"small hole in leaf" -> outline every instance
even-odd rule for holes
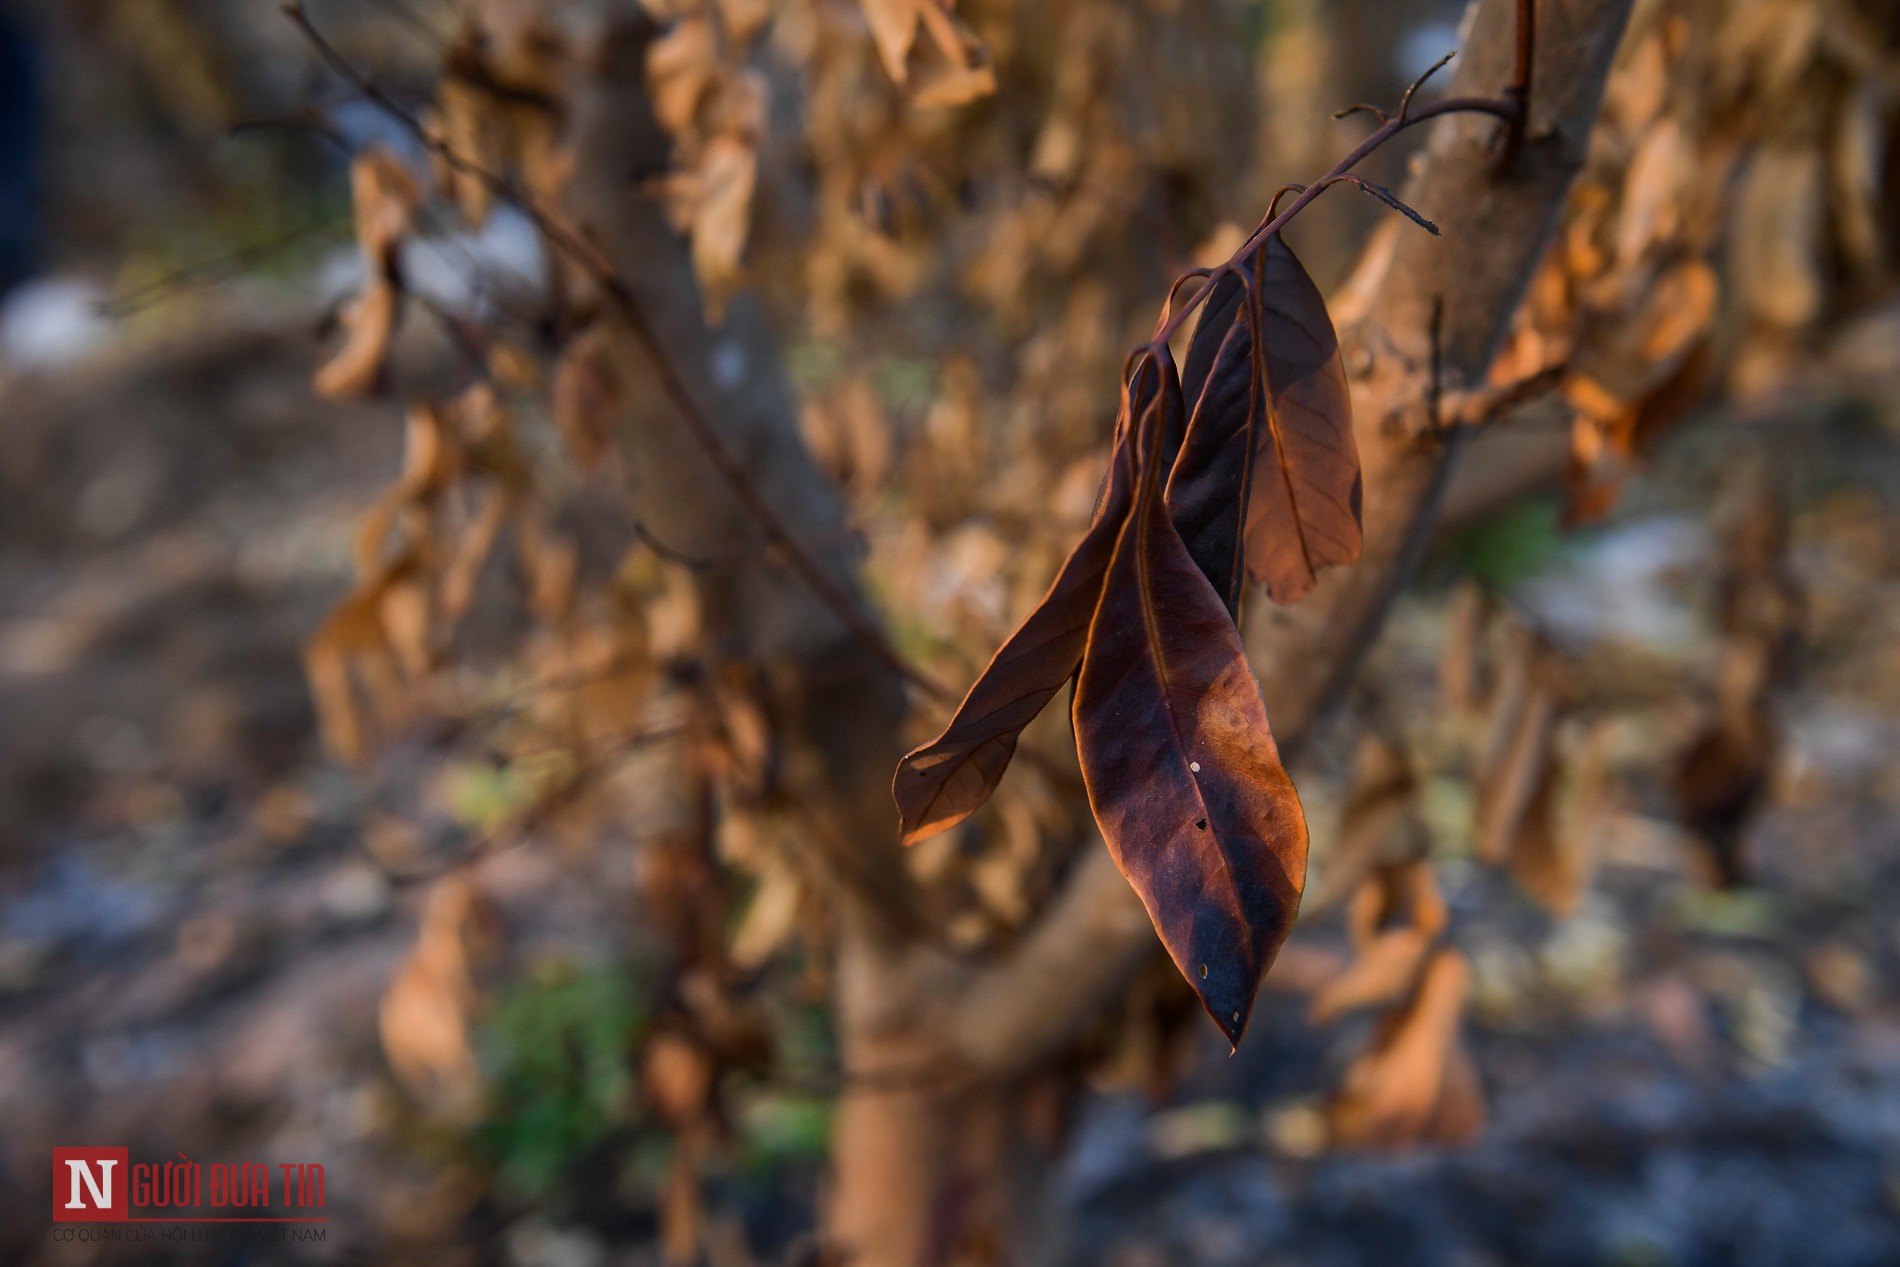
[[[1241,1015],[1239,1011],[1235,1011],[1232,1015],[1233,1022],[1237,1023],[1241,1020]]]
[[[1196,762],[1190,762],[1190,768],[1191,772],[1198,773],[1201,769],[1200,763]]]
[[[1204,830],[1207,828],[1207,821],[1204,817],[1196,820],[1195,825],[1197,829]]]
[[[1208,964],[1202,963],[1199,967],[1199,973],[1201,978],[1205,980],[1209,975]]]

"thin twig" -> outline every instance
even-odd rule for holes
[[[1368,113],[1374,116],[1381,125],[1389,121],[1389,116],[1383,108],[1369,103],[1357,103],[1357,104],[1334,112],[1332,118],[1337,121],[1345,119],[1359,113]]]
[[[379,0],[380,4],[394,16],[397,20],[438,54],[449,44],[448,38],[407,4],[405,0]]]
[[[1353,185],[1399,212],[1434,236],[1440,236],[1440,231],[1436,223],[1428,219],[1395,195],[1386,187],[1353,174],[1344,174],[1329,178],[1324,184],[1343,183]]]
[[[1455,420],[1459,425],[1474,426],[1501,420],[1519,407],[1544,395],[1561,385],[1571,368],[1569,360],[1559,360],[1499,388],[1481,404],[1474,416],[1467,411],[1460,411]]]
[[[1450,114],[1471,113],[1488,114],[1514,126],[1522,113],[1514,102],[1500,98],[1455,97],[1434,102],[1413,111],[1407,119],[1393,118],[1379,127],[1336,164],[1326,176],[1306,187],[1285,209],[1269,217],[1224,264],[1213,269],[1216,274],[1241,270],[1243,261],[1298,214],[1331,183],[1350,173],[1353,168],[1404,129]],[[1157,347],[1168,342],[1213,289],[1207,285],[1191,296],[1159,331],[1148,346]]]
[[[1456,56],[1456,50],[1447,53],[1418,76],[1407,88],[1401,100],[1398,116],[1402,123],[1408,118],[1412,100],[1421,87],[1433,76]]]
[[[951,693],[909,662],[864,611],[857,597],[824,569],[755,486],[745,468],[697,402],[627,284],[596,250],[504,177],[467,158],[424,126],[421,121],[340,55],[312,23],[299,0],[287,0],[282,9],[325,63],[452,168],[482,182],[490,191],[520,206],[548,242],[588,270],[652,361],[661,388],[714,471],[792,571],[848,631],[891,671],[937,699],[952,700]]]
[[[674,723],[636,731],[583,758],[556,784],[540,793],[531,804],[502,824],[484,832],[453,855],[410,870],[388,869],[388,882],[399,887],[435,881],[520,844],[554,812],[571,803],[586,787],[590,779],[604,770],[611,761],[634,751],[686,736],[692,729],[690,723]]]
[[[1309,186],[1299,183],[1289,183],[1277,189],[1270,201],[1266,216],[1267,220],[1272,218],[1277,214],[1281,198],[1290,193],[1295,194],[1304,193]]]
[[[1522,147],[1528,122],[1529,103],[1533,82],[1535,47],[1535,0],[1517,0],[1517,18],[1512,81],[1504,88],[1504,97],[1517,103],[1518,119],[1508,132],[1499,161],[1499,172],[1507,172],[1514,166]]]
[[[663,561],[674,564],[694,573],[708,572],[718,565],[719,559],[696,557],[661,540],[642,519],[635,515],[630,525],[634,535]]]
[[[463,357],[468,361],[477,378],[485,380],[490,377],[491,364],[487,348],[472,325],[431,297],[411,292],[408,297],[435,319]]]
[[[280,115],[249,117],[233,122],[226,131],[226,139],[232,139],[252,132],[291,129],[310,132],[333,147],[347,160],[352,154],[352,146],[339,130],[325,118],[321,107],[310,103],[296,110]]]
[[[215,285],[247,270],[253,265],[311,236],[340,227],[349,221],[346,213],[331,216],[296,227],[274,237],[242,245],[222,254],[195,262],[99,303],[100,315],[107,318],[121,318],[171,299],[193,287]]]
[[[1512,82],[1499,98],[1449,97],[1412,111],[1410,102],[1421,85],[1450,60],[1449,55],[1429,68],[1407,87],[1398,114],[1387,119],[1334,166],[1324,177],[1303,188],[1293,202],[1283,210],[1276,210],[1280,194],[1276,194],[1265,221],[1225,263],[1211,270],[1214,276],[1241,272],[1244,260],[1281,229],[1331,184],[1341,183],[1360,162],[1406,128],[1450,114],[1476,113],[1492,115],[1508,125],[1506,154],[1514,156],[1521,139],[1528,108],[1530,68],[1534,50],[1534,0],[1518,0],[1515,68]],[[1165,321],[1143,350],[1155,349],[1169,342],[1214,287],[1205,284]],[[1431,223],[1400,203],[1399,208],[1429,228]]]

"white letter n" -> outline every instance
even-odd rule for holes
[[[71,1197],[65,1209],[88,1209],[81,1195],[82,1179],[92,1201],[92,1209],[110,1209],[113,1204],[112,1195],[112,1172],[117,1163],[117,1159],[100,1161],[103,1183],[95,1183],[89,1162],[78,1159],[67,1159],[71,1180]]]

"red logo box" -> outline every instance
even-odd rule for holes
[[[56,1222],[79,1221],[124,1221],[128,1218],[129,1152],[127,1148],[56,1148],[53,1152],[52,1218]]]

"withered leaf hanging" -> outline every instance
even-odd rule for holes
[[[1237,629],[1221,596],[1196,564],[1164,507],[1160,462],[1166,411],[1183,407],[1169,366],[1167,389],[1145,414],[1121,460],[1134,466],[1135,503],[1118,536],[1074,694],[1074,729],[1091,806],[1109,849],[1141,898],[1167,950],[1224,1034],[1238,1044],[1260,981],[1292,926],[1304,881],[1307,835],[1297,795],[1283,768]]]
[[[957,709],[946,729],[935,739],[911,752],[900,763],[893,781],[903,843],[908,845],[957,825],[985,803],[1006,771],[1022,731],[1077,672],[1116,537],[1130,505],[1132,493],[1121,457],[1127,442],[1125,417],[1118,422],[1110,473],[1089,528],[1066,558],[1048,592],[998,650]]]
[[[1231,273],[1219,277],[1197,324],[1184,375],[1185,398],[1193,404],[1188,435],[1166,491],[1169,509],[1196,560],[1234,612],[1240,597],[1239,561],[1244,552],[1247,574],[1280,603],[1295,603],[1310,593],[1320,568],[1355,562],[1361,546],[1361,470],[1351,423],[1350,396],[1337,339],[1322,296],[1297,258],[1276,233],[1244,262],[1248,280]],[[1238,496],[1233,487],[1235,471],[1246,472]]]
[[[1306,831],[1298,799],[1282,766],[1236,624],[1243,575],[1262,583],[1277,601],[1294,602],[1309,592],[1320,567],[1352,562],[1360,547],[1360,472],[1338,343],[1321,296],[1289,248],[1276,235],[1216,276],[1189,347],[1184,383],[1161,336],[1139,350],[1125,388],[1106,485],[1094,519],[1040,603],[1001,647],[940,735],[902,760],[893,783],[907,845],[956,825],[980,807],[998,785],[1023,730],[1074,675],[1073,724],[1091,807],[1111,853],[1142,899],[1163,943],[1220,1028],[1237,1044],[1258,985],[1292,926],[1305,877]]]

